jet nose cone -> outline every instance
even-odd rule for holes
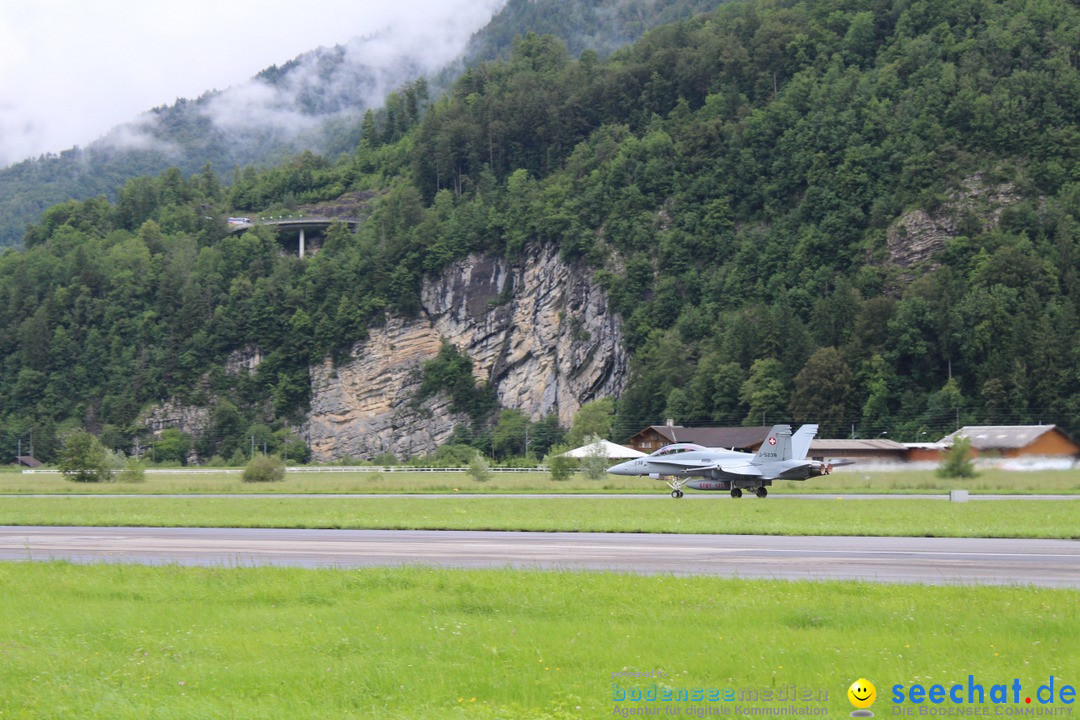
[[[628,463],[623,462],[610,467],[607,469],[607,473],[611,474],[620,475],[624,475],[628,474]]]

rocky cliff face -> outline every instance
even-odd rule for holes
[[[416,408],[413,404],[422,379],[422,364],[438,355],[441,343],[438,333],[427,322],[389,319],[384,327],[373,329],[367,340],[354,346],[351,360],[335,368],[330,360],[311,369],[312,392],[311,411],[304,430],[315,461],[328,461],[348,456],[366,458],[388,451],[402,457],[430,452],[449,437],[455,424],[470,420],[466,415],[452,413],[449,408],[449,397],[442,392]]]
[[[474,255],[453,265],[422,288],[422,313],[415,319],[393,318],[352,349],[351,360],[335,368],[328,362],[312,369],[312,404],[305,429],[315,460],[326,461],[345,456],[370,457],[386,450],[401,456],[429,453],[449,438],[455,425],[469,418],[449,411],[449,398],[442,392],[416,408],[415,399],[422,377],[422,364],[436,356],[444,340],[472,359],[475,377],[491,383],[502,406],[519,409],[534,419],[555,413],[565,427],[584,401],[621,393],[628,377],[619,319],[608,312],[606,293],[592,282],[590,270],[583,265],[563,263],[554,247],[538,247],[514,264],[501,257]]]
[[[155,438],[159,438],[165,429],[176,429],[193,436],[201,435],[205,430],[209,422],[209,409],[204,407],[192,405],[186,405],[174,399],[170,399],[153,406],[141,415],[138,422],[144,425],[150,430]]]
[[[965,219],[975,230],[986,231],[997,227],[1003,210],[1020,199],[1013,183],[993,183],[979,174],[964,179],[959,186],[948,193],[948,201],[931,214],[920,208],[904,213],[891,224],[887,232],[888,263],[906,269],[918,265],[931,268],[936,267],[934,257],[952,238],[961,234],[961,224]],[[915,275],[903,275],[909,279]]]

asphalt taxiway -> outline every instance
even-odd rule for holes
[[[901,583],[1029,585],[1080,588],[1080,542],[1063,540],[961,538],[834,537],[587,533],[255,529],[205,528],[7,527],[0,527],[0,560],[146,563],[240,567],[264,565],[350,568],[354,567],[420,565],[453,568],[519,568],[714,575],[731,577],[803,580],[843,579]]]

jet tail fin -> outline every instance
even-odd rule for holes
[[[790,425],[775,425],[769,432],[765,440],[751,461],[751,465],[757,465],[791,459],[792,455],[792,434]]]
[[[792,436],[792,459],[799,460],[805,459],[808,454],[810,445],[818,430],[818,425],[814,424],[802,425]]]

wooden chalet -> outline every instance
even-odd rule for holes
[[[815,439],[811,441],[808,456],[821,459],[836,458],[852,459],[860,463],[889,463],[904,462],[908,460],[908,448],[903,444],[883,438],[873,439]]]
[[[629,438],[625,444],[647,454],[651,453],[667,445],[678,443],[695,443],[703,446],[726,448],[747,452],[755,452],[765,439],[772,426],[752,427],[705,427],[693,428],[668,424],[648,427]]]
[[[942,439],[941,443],[950,446],[957,437],[965,437],[970,439],[973,456],[993,456],[1007,458],[1032,457],[1075,457],[1080,455],[1080,445],[1071,436],[1055,425],[1030,425],[1028,426],[965,426]]]

